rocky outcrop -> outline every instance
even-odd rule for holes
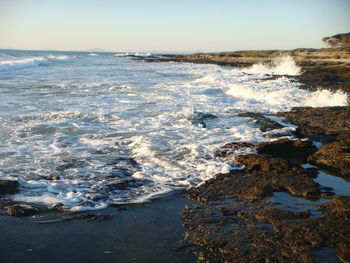
[[[13,194],[17,193],[20,184],[16,181],[6,180],[0,180],[0,195]]]
[[[237,199],[255,201],[263,199],[264,197],[271,196],[274,191],[280,191],[287,192],[293,195],[307,197],[311,197],[319,195],[320,190],[319,185],[312,180],[314,174],[299,166],[291,163],[283,159],[264,154],[261,155],[251,154],[236,157],[236,162],[246,167],[243,171],[235,170],[228,174],[219,175],[215,178],[208,181],[203,185],[192,189],[189,192],[188,198],[198,203],[205,202],[219,196],[229,196]]]
[[[301,68],[301,75],[295,76],[286,76],[297,80],[302,84],[300,88],[314,91],[320,89],[326,89],[335,91],[339,89],[350,93],[350,46],[336,48],[314,49],[299,48],[292,50],[269,50],[241,51],[217,53],[202,53],[186,55],[165,55],[153,57],[141,58],[143,57],[136,58],[149,62],[170,62],[205,64],[214,64],[223,66],[244,67],[248,67],[254,64],[260,63],[267,64],[273,64],[276,58],[286,56],[291,56]],[[274,77],[281,77],[279,76],[271,76]]]
[[[235,171],[228,175],[220,175],[216,178],[208,181],[203,185],[190,191],[188,197],[197,204],[190,206],[186,206],[181,214],[187,231],[185,235],[185,244],[192,247],[192,251],[198,258],[197,262],[308,262],[313,263],[320,262],[323,248],[333,252],[327,256],[335,261],[349,262],[350,257],[349,243],[350,237],[350,197],[340,196],[335,196],[332,201],[318,206],[321,215],[317,217],[311,215],[310,211],[291,211],[289,207],[276,203],[271,203],[266,196],[273,191],[286,191],[295,195],[303,196],[320,191],[319,186],[311,180],[311,175],[300,167],[288,163],[284,160],[266,155],[249,155],[238,158],[238,162],[247,166],[243,171]],[[275,205],[279,205],[278,209]]]
[[[282,116],[288,121],[298,126],[296,134],[300,137],[310,137],[319,140],[325,144],[318,149],[315,153],[308,158],[309,162],[321,168],[345,177],[350,177],[350,106],[345,106],[343,107],[332,107],[312,108],[308,107],[298,108],[293,108],[291,112],[278,113],[278,116]]]
[[[349,33],[337,34],[330,37],[326,37],[321,40],[327,45],[327,46],[332,48],[337,47],[350,47],[350,31]]]
[[[345,177],[350,178],[350,131],[343,133],[336,138],[336,141],[326,144],[319,148],[316,153],[309,157],[309,162],[313,164],[340,175]]]
[[[21,204],[18,204],[10,206],[7,209],[7,214],[8,216],[21,217],[36,215],[40,212],[39,211],[37,208],[27,205]]]
[[[300,160],[300,162],[306,161],[307,157],[316,152],[317,148],[313,144],[311,140],[297,140],[282,139],[271,142],[261,143],[255,146],[255,148],[259,154],[269,154],[274,156],[283,158],[289,160]]]
[[[284,127],[284,126],[275,121],[272,120],[264,116],[263,114],[250,112],[245,112],[247,113],[241,113],[237,115],[240,117],[247,117],[253,119],[256,126],[257,125],[260,129],[260,130],[264,132],[269,131],[276,129],[280,129]]]
[[[298,126],[297,131],[297,135],[300,137],[311,136],[315,136],[326,135],[332,137],[336,136],[350,129],[350,106],[346,106],[342,107],[320,107],[316,108],[306,107],[293,108],[290,112],[281,112],[276,115],[284,118],[288,121]]]
[[[249,148],[254,151],[260,154],[268,154],[275,157],[282,158],[286,160],[294,162],[299,163],[305,162],[310,155],[316,152],[317,148],[313,145],[312,141],[308,139],[298,140],[291,140],[284,138],[286,139],[280,139],[270,142],[265,142],[254,145],[250,143],[237,143],[235,142],[226,144],[220,149],[216,151],[216,156],[226,157],[235,154],[237,150],[240,150],[245,148]]]

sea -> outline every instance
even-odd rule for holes
[[[198,186],[217,174],[243,168],[236,165],[232,157],[220,157],[216,151],[229,142],[246,142],[255,143],[272,140],[265,136],[272,131],[262,132],[254,120],[239,114],[249,112],[259,113],[286,126],[276,131],[291,139],[295,127],[274,116],[278,111],[289,111],[292,107],[303,106],[313,107],[347,105],[347,95],[340,91],[333,93],[327,90],[312,92],[300,89],[300,84],[293,77],[302,73],[291,57],[279,57],[270,65],[258,64],[245,68],[226,67],[215,65],[167,62],[148,62],[139,58],[147,58],[156,55],[147,53],[101,53],[42,51],[0,50],[0,179],[17,180],[20,184],[20,192],[7,198],[20,202],[36,203],[47,207],[58,206],[70,211],[96,210],[119,204],[141,203],[185,189]],[[252,151],[246,148],[232,152],[233,156]]]

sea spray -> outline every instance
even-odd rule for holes
[[[270,64],[264,63],[258,63],[244,70],[244,72],[252,74],[267,75],[265,74],[272,75],[300,75],[301,71],[300,67],[299,67],[291,56],[283,56],[275,59]]]

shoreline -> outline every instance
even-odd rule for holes
[[[0,225],[3,230],[0,240],[0,249],[3,263],[17,262],[143,262],[169,262],[173,263],[194,262],[194,256],[186,251],[185,247],[181,243],[184,230],[181,225],[181,220],[178,216],[184,206],[189,205],[190,201],[184,198],[181,193],[175,193],[174,195],[158,199],[156,201],[132,206],[112,207],[88,213],[95,216],[96,220],[91,217],[85,217],[56,221],[54,220],[66,215],[53,212],[44,213],[37,216],[20,217],[0,216]],[[110,215],[103,221],[102,215]],[[87,213],[79,213],[83,215]]]
[[[283,75],[296,80],[303,84],[300,88],[315,91],[319,88],[322,89],[328,89],[332,91],[341,90],[348,93],[350,92],[350,47],[344,47],[342,48],[335,48],[313,49],[302,48],[291,50],[274,50],[244,51],[213,53],[201,53],[186,55],[166,55],[143,57],[134,57],[134,59],[149,62],[174,62],[183,63],[206,64],[213,64],[221,66],[236,67],[248,67],[259,63],[271,65],[277,57],[291,56],[298,66],[301,67],[302,74],[295,76]]]
[[[313,108],[309,107],[294,108],[289,112],[282,112],[275,114],[296,126],[295,141],[276,138],[276,141],[252,145],[243,143],[229,142],[220,152],[228,156],[238,148],[254,148],[259,155],[251,154],[233,157],[236,163],[244,166],[244,170],[218,175],[197,188],[189,190],[188,198],[197,204],[185,207],[182,214],[186,229],[185,241],[192,246],[198,262],[259,262],[263,261],[280,262],[350,262],[349,228],[350,204],[350,106]],[[213,54],[199,54],[169,57],[164,60],[176,62],[206,63],[224,66],[246,67],[258,63],[271,64],[276,56],[291,56],[302,69],[302,74],[291,77],[302,84],[300,88],[315,91],[319,89],[327,89],[333,92],[340,91],[350,94],[350,48],[314,50],[302,49],[291,51],[268,51],[264,52],[254,51]],[[342,184],[347,185],[349,190],[339,194],[327,184],[333,178],[344,178]],[[247,117],[259,124],[266,122],[266,116],[247,113]],[[325,174],[327,179],[321,180]]]
[[[283,138],[286,134],[272,132],[282,127],[262,114],[241,113],[266,131],[273,131],[268,135],[276,141],[254,145],[229,142],[216,153],[230,157],[239,148],[253,148],[259,155],[246,155],[235,158],[236,164],[245,165],[245,169],[217,176],[202,185],[187,192],[188,201],[176,194],[168,199],[179,201],[162,202],[163,198],[125,210],[112,207],[94,212],[75,213],[70,219],[52,223],[58,228],[90,224],[98,236],[102,233],[98,231],[118,222],[121,213],[131,214],[139,212],[144,215],[148,213],[141,207],[155,207],[154,214],[163,215],[162,209],[176,207],[175,211],[170,211],[168,225],[175,220],[181,223],[177,217],[182,209],[181,217],[187,230],[184,234],[185,246],[195,253],[198,262],[259,262],[268,260],[274,262],[316,262],[320,260],[349,262],[350,253],[348,244],[349,236],[350,200],[331,190],[327,184],[330,178],[345,178],[333,185],[349,184],[350,140],[350,106],[338,107],[310,108],[296,108],[289,112],[275,114],[298,126],[294,135],[297,140],[291,141]],[[157,57],[135,58],[150,62],[174,62],[207,63],[225,66],[245,67],[258,63],[272,64],[275,58],[281,55],[291,55],[302,69],[301,76],[286,76],[302,83],[302,88],[314,91],[320,87],[334,91],[350,92],[350,48],[345,49],[327,49],[321,50],[299,49],[295,51],[245,51],[214,54],[168,55],[161,59]],[[53,213],[66,214],[58,207],[41,211],[39,207],[29,204],[29,208],[24,206],[6,212],[14,216],[26,216],[23,220]],[[155,245],[162,234],[147,221],[143,221],[145,231],[152,231],[155,237],[152,241]],[[182,250],[184,261],[177,261],[175,253],[173,262],[192,262],[193,258]],[[10,185],[3,191],[0,183],[0,194],[11,193],[19,186]],[[0,217],[1,222],[18,222],[23,218]],[[29,227],[28,231],[38,231],[44,242],[46,230]],[[179,232],[178,238],[183,233],[179,224],[176,230],[172,229],[167,234]],[[9,231],[8,237],[15,236],[17,229]],[[20,256],[25,257],[31,248],[26,248]],[[123,235],[128,236],[127,230],[134,228],[129,225]],[[102,256],[91,251],[98,260]],[[343,195],[350,195],[350,191],[343,191]],[[2,208],[13,204],[2,203]],[[132,253],[132,244],[126,249]],[[77,219],[97,222],[87,223]],[[125,251],[119,250],[121,258]],[[273,248],[264,245],[273,243]],[[157,258],[151,258],[152,262],[156,262]],[[24,231],[28,224],[22,225]],[[137,239],[137,232],[132,236]],[[114,225],[117,232],[121,230]],[[151,246],[146,250],[153,250]]]

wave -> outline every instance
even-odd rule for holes
[[[115,57],[123,57],[131,55],[127,52],[128,53],[119,53],[112,55]]]
[[[262,75],[299,75],[301,74],[301,70],[300,68],[295,62],[291,56],[284,56],[282,57],[276,58],[271,64],[259,63],[252,66],[244,70],[245,73],[255,74]]]
[[[324,107],[329,106],[327,107],[340,106],[347,106],[349,100],[348,96],[345,92],[341,91],[337,90],[339,91],[334,92],[327,90],[318,90],[318,91],[311,93],[309,97],[305,98],[303,102],[306,106],[315,107]]]
[[[127,52],[125,53],[118,53],[113,55],[113,56],[118,57],[149,57],[153,55],[150,53],[131,53]]]
[[[148,57],[153,55],[150,53],[135,53],[134,56],[141,57]]]
[[[21,69],[30,67],[41,66],[47,66],[53,64],[51,63],[60,62],[66,62],[70,61],[70,60],[75,57],[63,56],[57,56],[49,55],[47,56],[43,56],[27,58],[22,59],[10,60],[0,61],[0,71],[5,71],[10,70]]]
[[[345,106],[348,105],[348,95],[342,91],[333,92],[328,90],[320,90],[315,92],[299,89],[287,79],[283,77],[274,81],[266,82],[264,86],[251,84],[253,83],[237,84],[231,85],[230,88],[225,91],[226,94],[239,100],[247,102],[247,107],[251,107],[259,105],[262,107],[268,106],[269,109],[273,111],[279,111],[283,109],[287,110],[293,107],[303,107],[301,106],[320,107]]]

